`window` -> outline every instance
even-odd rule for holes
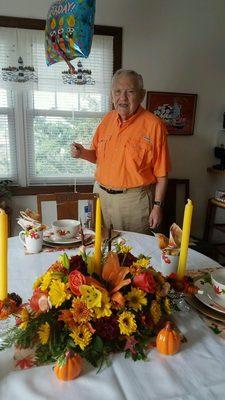
[[[72,159],[70,155],[70,145],[74,140],[86,146],[90,145],[92,136],[97,126],[104,115],[111,107],[109,94],[111,80],[114,70],[120,67],[115,58],[115,32],[121,34],[120,28],[105,28],[106,34],[104,34],[104,27],[94,27],[101,32],[94,35],[91,52],[88,59],[80,59],[83,68],[91,70],[91,76],[96,83],[91,85],[71,85],[63,83],[62,72],[68,69],[64,61],[46,67],[44,45],[44,31],[39,29],[23,29],[4,27],[0,27],[0,68],[17,65],[19,56],[23,57],[24,65],[33,65],[38,77],[38,82],[17,83],[0,80],[0,178],[8,178],[22,186],[49,184],[65,184],[82,183],[93,183],[93,176],[94,166],[88,162]],[[78,58],[71,63],[77,68]]]

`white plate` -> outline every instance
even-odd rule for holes
[[[195,294],[196,298],[204,304],[213,309],[220,312],[221,313],[225,314],[225,300],[220,299],[215,293],[213,287],[210,283],[203,281],[205,280],[201,278],[197,280],[196,279],[195,284],[199,289],[203,291],[203,294],[199,294],[197,293]]]
[[[44,230],[43,241],[50,244],[72,244],[81,242],[81,236],[80,234],[73,238],[69,238],[59,239],[54,238],[54,235],[52,231],[50,230],[46,230],[45,232]],[[94,235],[94,232],[91,230],[85,229],[84,231],[84,235]]]

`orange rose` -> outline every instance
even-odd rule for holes
[[[81,294],[79,290],[79,287],[84,284],[86,284],[86,280],[84,275],[78,271],[76,269],[69,274],[68,281],[70,289],[72,293],[78,296],[82,295]]]
[[[151,271],[147,271],[145,272],[135,276],[134,279],[134,285],[139,288],[148,293],[154,293],[156,288],[156,284],[152,273]]]

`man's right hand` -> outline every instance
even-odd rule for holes
[[[82,158],[82,153],[84,149],[84,148],[81,144],[74,142],[71,145],[71,156],[74,158]]]

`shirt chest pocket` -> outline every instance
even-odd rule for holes
[[[152,159],[152,144],[149,142],[143,140],[141,141],[134,141],[130,140],[125,146],[125,148],[126,158],[130,160],[130,162],[131,162],[135,163],[137,167],[141,167],[145,164]]]
[[[103,138],[99,140],[97,150],[97,156],[98,160],[104,160],[106,155],[107,146],[109,141],[109,140],[108,136],[107,138]]]

